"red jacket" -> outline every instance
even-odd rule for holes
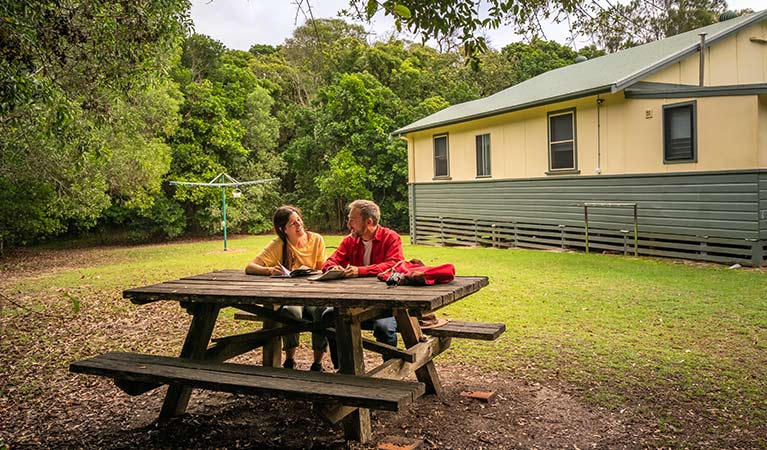
[[[401,238],[395,231],[379,225],[374,235],[371,253],[371,265],[363,266],[364,250],[364,245],[361,237],[346,236],[336,250],[326,261],[323,266],[323,271],[333,266],[345,266],[349,265],[358,266],[358,276],[374,276],[390,268],[400,261],[404,259]]]

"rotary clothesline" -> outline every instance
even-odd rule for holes
[[[227,251],[227,230],[226,207],[226,187],[234,187],[233,196],[238,199],[241,195],[240,186],[244,186],[260,184],[279,181],[279,178],[273,178],[256,180],[240,182],[225,173],[220,173],[214,177],[211,181],[207,183],[178,181],[170,181],[170,185],[175,185],[197,187],[220,187],[222,191],[222,204],[223,220],[222,220],[224,239],[224,251]]]

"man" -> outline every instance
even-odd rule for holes
[[[374,202],[366,200],[356,200],[348,205],[349,212],[347,225],[350,231],[349,235],[345,237],[335,252],[328,258],[323,266],[323,272],[333,268],[342,268],[347,278],[370,276],[375,276],[385,271],[404,259],[401,238],[396,232],[379,224],[380,216],[380,208]],[[397,346],[396,321],[392,316],[373,321],[372,325],[373,333],[377,341],[393,346]],[[331,355],[335,366],[337,364],[337,356],[334,340],[330,339]],[[323,320],[330,320],[333,314],[332,309],[323,314]],[[362,325],[369,326],[369,322]]]

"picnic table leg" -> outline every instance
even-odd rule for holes
[[[365,372],[360,321],[348,312],[338,308],[335,326],[339,364],[339,372],[344,374],[361,375]],[[372,437],[370,414],[369,409],[359,408],[343,419],[343,424],[346,438],[356,440],[362,443],[368,442]]]
[[[263,356],[263,367],[280,367],[281,361],[281,337],[277,337],[272,339],[263,346],[262,354]],[[262,328],[265,330],[281,326],[281,323],[271,320],[264,320]],[[279,310],[279,306],[274,305],[271,308],[275,310]]]
[[[180,357],[184,358],[200,360],[204,358],[220,308],[217,304],[192,303],[187,309],[194,315],[181,352]],[[180,415],[185,412],[191,393],[191,388],[177,385],[170,385],[167,392],[160,414],[161,419]]]
[[[393,310],[393,314],[397,322],[398,330],[407,349],[419,343],[423,336],[417,318],[410,316],[406,308],[397,308]],[[441,383],[433,361],[429,361],[416,371],[417,379],[425,384],[425,390],[427,394],[433,394],[439,397],[443,397],[443,391]]]

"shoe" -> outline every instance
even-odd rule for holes
[[[321,363],[315,362],[311,364],[310,371],[319,372],[323,372]]]
[[[294,369],[295,367],[295,361],[292,359],[286,359],[283,364],[283,368],[290,369]]]

